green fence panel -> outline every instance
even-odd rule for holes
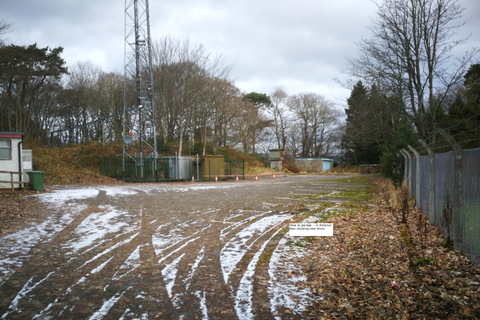
[[[122,157],[101,157],[99,161],[100,174],[129,182],[161,182],[175,180],[191,180],[191,175],[195,175],[197,171],[197,162],[190,159],[172,157],[144,158],[141,163],[138,158],[125,158],[125,166],[124,166]],[[223,180],[235,180],[237,176],[240,179],[245,179],[244,175],[245,171],[243,160],[227,160],[224,161],[224,169]],[[214,181],[214,176],[199,176],[196,180],[209,181]],[[191,171],[187,174],[185,169],[188,165],[192,168],[186,168]],[[189,165],[186,161],[190,161]]]

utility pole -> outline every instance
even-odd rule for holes
[[[125,17],[124,92],[123,135],[123,169],[124,177],[131,174],[130,167],[135,166],[135,177],[142,180],[146,178],[144,165],[146,158],[154,158],[152,176],[157,170],[157,141],[155,119],[155,109],[153,95],[153,78],[149,10],[148,0],[125,0]],[[131,145],[138,142],[138,151],[132,154]],[[124,112],[132,107],[136,110],[130,113]]]

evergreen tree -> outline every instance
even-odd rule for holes
[[[356,164],[374,164],[379,163],[381,152],[381,148],[392,135],[388,132],[392,127],[388,125],[389,117],[388,110],[385,97],[382,96],[376,86],[372,86],[369,92],[360,80],[354,87],[350,96],[347,101],[349,107],[345,109],[347,115],[345,133],[343,141],[346,152],[346,160],[351,163]]]
[[[456,140],[460,142],[463,148],[467,149],[480,147],[480,64],[473,64],[465,75],[464,87],[457,93],[455,99],[449,108],[447,126],[452,129],[450,131]]]
[[[345,133],[343,137],[343,147],[345,150],[345,161],[355,164],[361,163],[363,160],[363,153],[362,148],[360,145],[361,136],[365,129],[363,125],[362,109],[363,111],[367,102],[368,94],[367,90],[359,80],[353,88],[350,96],[347,100],[348,108],[344,109],[347,117],[346,122]]]
[[[345,111],[347,115],[345,134],[343,138],[344,147],[346,148],[346,156],[348,161],[354,164],[381,164],[383,175],[391,178],[397,182],[401,181],[404,158],[398,155],[398,150],[416,142],[417,140],[415,131],[412,123],[409,118],[401,112],[389,107],[391,105],[398,105],[400,102],[398,96],[387,97],[381,93],[377,86],[373,85],[369,91],[360,80],[353,88],[351,95],[347,101],[349,107]]]
[[[60,85],[60,77],[68,72],[64,61],[60,56],[63,51],[63,47],[51,48],[40,48],[35,44],[27,46],[12,45],[0,47],[0,113],[2,117],[0,121],[0,131],[14,131],[23,132],[27,137],[37,138],[45,133],[42,127],[38,125],[38,120],[47,118],[50,114],[47,109],[54,105],[54,100]]]

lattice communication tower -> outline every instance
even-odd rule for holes
[[[124,101],[123,124],[123,165],[124,177],[127,170],[131,173],[134,165],[135,174],[137,178],[144,179],[146,172],[144,166],[146,158],[157,158],[157,142],[155,122],[155,109],[153,95],[153,80],[151,42],[148,0],[125,0],[125,44],[124,67]],[[152,161],[155,170],[149,170],[153,175],[156,171],[156,161]],[[138,149],[134,151],[132,145],[138,145]]]

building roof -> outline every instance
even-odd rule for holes
[[[23,137],[23,133],[15,132],[0,132],[0,138],[8,138],[21,139]]]

